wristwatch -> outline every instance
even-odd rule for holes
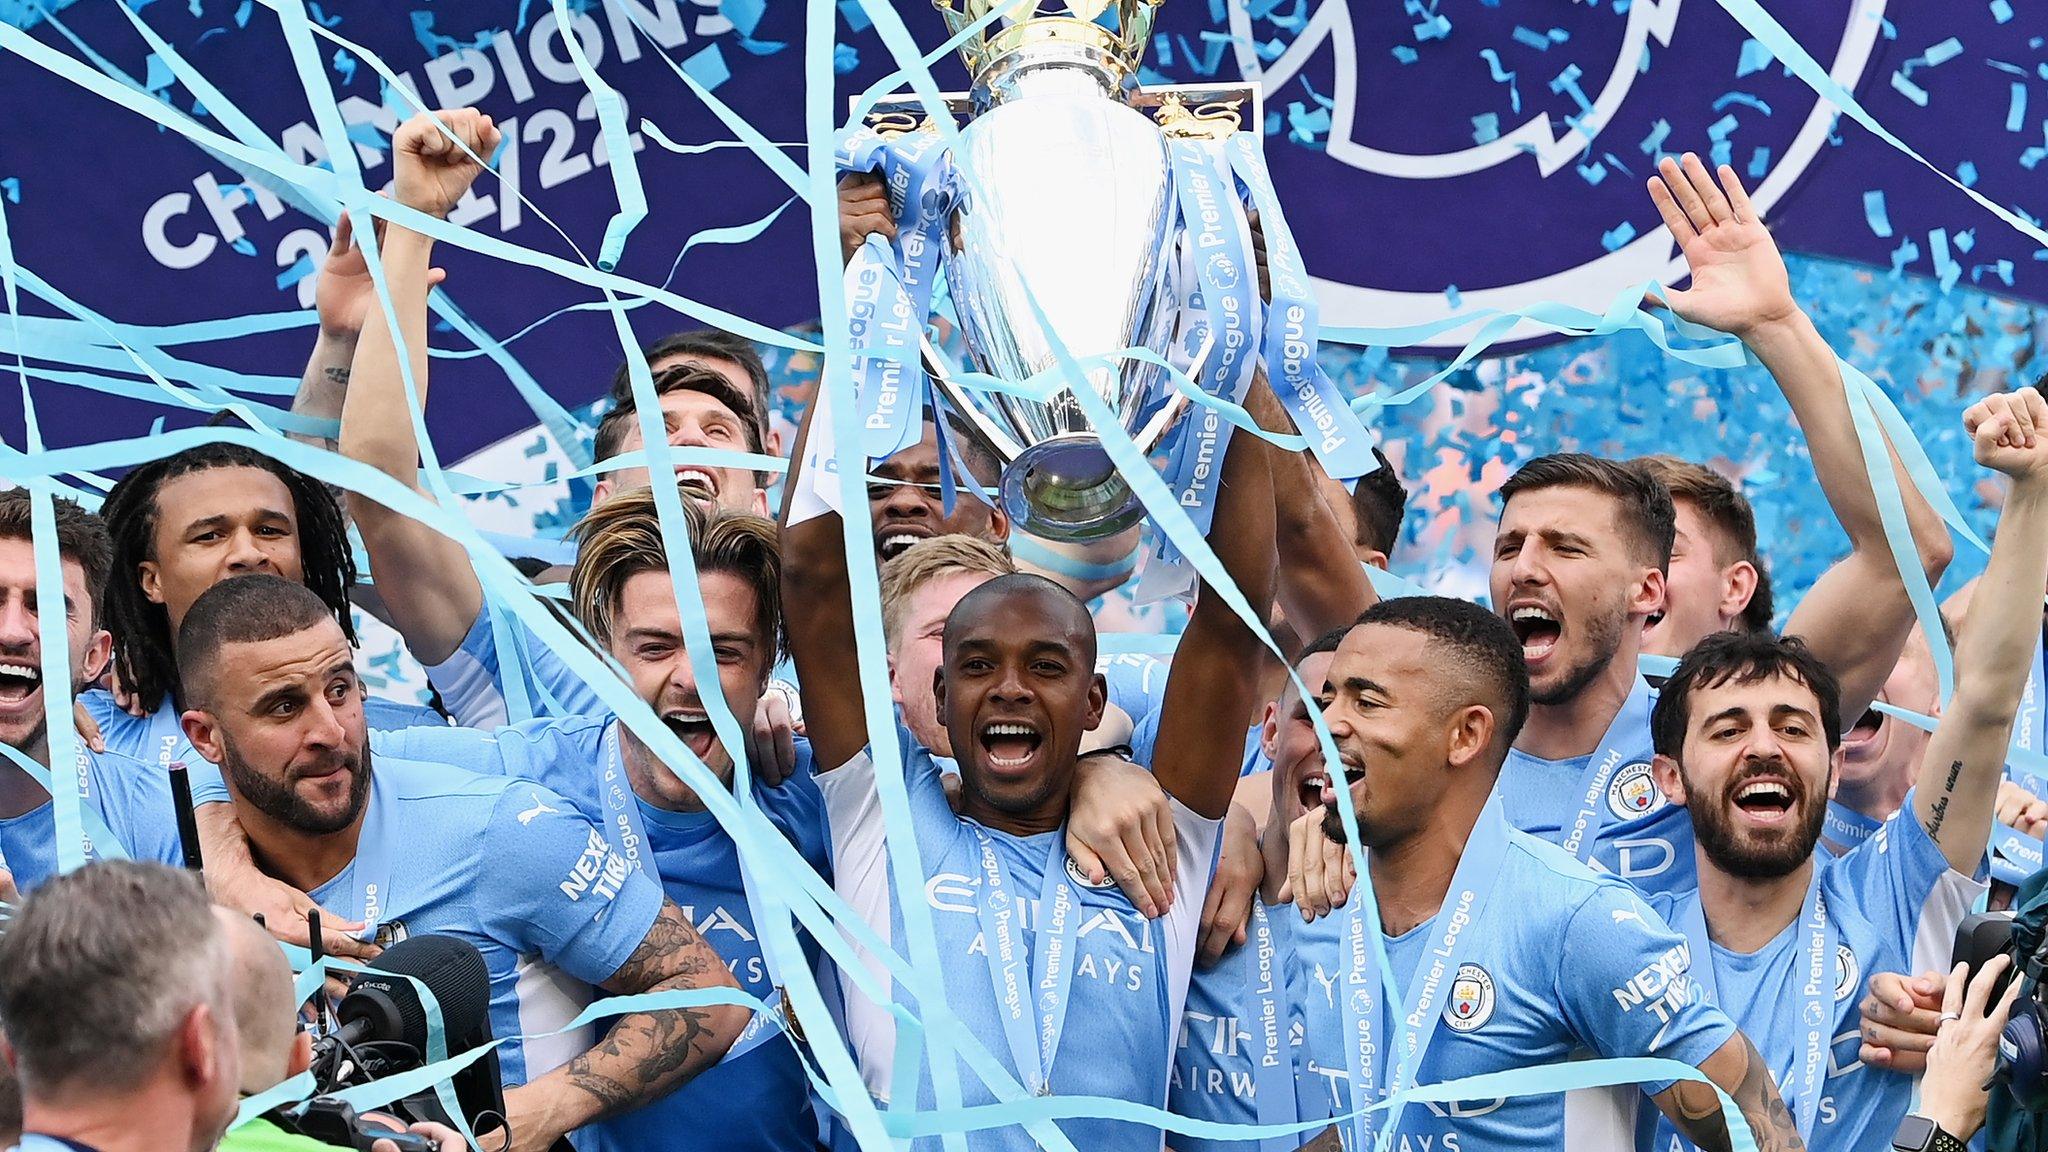
[[[1891,1142],[1893,1152],[1966,1152],[1967,1144],[1940,1127],[1932,1120],[1920,1115],[1906,1115]]]

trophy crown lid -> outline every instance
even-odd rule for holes
[[[1148,45],[1157,11],[1163,0],[1026,0],[933,0],[955,38],[965,33],[995,12],[1001,26],[986,26],[967,36],[958,49],[971,78],[978,81],[992,63],[1035,45],[1066,45],[1100,56],[1118,72],[1118,83],[1136,74]],[[1099,19],[1114,6],[1118,15],[1113,28],[1105,26]]]

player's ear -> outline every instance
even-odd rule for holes
[[[1659,753],[1653,758],[1653,772],[1658,788],[1670,803],[1681,806],[1686,805],[1688,796],[1682,772],[1675,758]]]

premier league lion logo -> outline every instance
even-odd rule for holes
[[[1546,299],[1599,312],[1623,289],[1684,274],[1671,238],[1641,190],[1659,155],[1691,149],[1742,172],[1757,208],[1767,215],[1823,151],[1836,113],[1809,88],[1746,43],[1750,35],[1715,3],[1680,0],[1566,6],[1462,5],[1455,11],[1348,0],[1310,0],[1305,4],[1166,5],[1161,29],[1179,50],[1155,52],[1149,62],[1174,83],[1243,78],[1263,89],[1267,157],[1277,185],[1291,190],[1288,224],[1309,252],[1323,324],[1375,327],[1425,324],[1481,308],[1513,309]],[[1777,7],[1774,14],[1835,79],[1853,91],[1870,65],[1883,22],[1884,1],[1816,0]],[[1471,325],[1431,336],[1417,346],[1449,352],[1472,335]],[[1510,340],[1540,335],[1525,325]]]
[[[1465,963],[1458,968],[1452,982],[1443,1022],[1455,1032],[1470,1033],[1485,1025],[1493,1013],[1495,1001],[1495,986],[1490,974],[1477,964]]]
[[[1611,813],[1618,819],[1626,820],[1644,816],[1661,808],[1668,802],[1656,784],[1651,764],[1643,761],[1623,766],[1610,781],[1607,798]]]

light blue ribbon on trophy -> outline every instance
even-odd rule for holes
[[[940,247],[949,200],[947,152],[938,133],[924,130],[891,140],[866,127],[850,135],[839,147],[839,166],[843,171],[882,172],[898,227],[893,244],[871,235],[846,268],[845,283],[863,456],[882,460],[918,442],[921,431],[925,389],[919,347],[939,270]]]
[[[1375,439],[1352,409],[1343,393],[1318,366],[1319,311],[1300,252],[1286,223],[1257,139],[1247,132],[1237,132],[1224,144],[1230,164],[1259,212],[1268,261],[1272,298],[1264,320],[1264,357],[1271,387],[1328,475],[1348,486],[1380,466],[1372,451]]]
[[[1198,359],[1189,374],[1205,393],[1240,404],[1253,376],[1261,328],[1249,229],[1221,150],[1210,141],[1168,140],[1180,218],[1185,223],[1183,260],[1191,281],[1181,343]],[[1187,413],[1168,473],[1168,486],[1200,532],[1207,533],[1213,519],[1213,501],[1233,427],[1211,407]],[[1162,576],[1145,582],[1150,589],[1167,595],[1182,590],[1190,580],[1188,569],[1173,546],[1162,538],[1158,551]]]
[[[1423,1059],[1442,1019],[1444,997],[1454,985],[1469,938],[1468,930],[1482,923],[1505,859],[1509,835],[1498,790],[1481,811],[1447,891],[1444,905],[1428,927],[1433,939],[1419,957],[1399,999],[1404,1011],[1398,1022],[1390,1023],[1385,1012],[1397,992],[1378,969],[1382,952],[1367,935],[1378,930],[1363,906],[1372,900],[1368,892],[1346,906],[1345,940],[1348,953],[1340,1010],[1345,1028],[1345,1051],[1349,1068],[1354,1152],[1366,1152],[1376,1126],[1383,1147],[1395,1138],[1406,1102],[1394,1104],[1379,1124],[1370,1123],[1366,1107],[1381,1097],[1401,1093],[1415,1083]],[[1434,981],[1425,977],[1434,968],[1446,975]]]
[[[1806,1034],[1799,1066],[1792,1070],[1799,1089],[1788,1097],[1802,1140],[1811,1143],[1828,1072],[1830,1045],[1833,1034],[1837,959],[1840,953],[1839,934],[1827,915],[1825,899],[1820,887],[1820,866],[1825,857],[1816,854],[1813,873],[1799,919],[1805,939],[1806,976],[1799,992],[1800,1024]],[[1691,956],[1690,976],[1703,993],[1706,1003],[1720,1007],[1714,956],[1702,906],[1695,895],[1675,919],[1686,938]],[[1675,1135],[1669,1121],[1659,1117],[1657,1146],[1671,1146]]]
[[[2043,863],[2043,841],[1996,820],[1990,839],[1990,873],[1994,880],[2015,885],[2022,883],[2040,869]]]
[[[2044,719],[2048,719],[2048,709],[2044,709],[2044,647],[2041,635],[2037,634],[2022,699],[2015,717],[2009,746],[2012,751],[2040,753],[2048,749],[2048,739],[2044,739]]]
[[[1626,762],[1650,759],[1639,743],[1649,730],[1652,693],[1646,680],[1639,674],[1629,695],[1606,731],[1581,776],[1578,790],[1575,794],[1579,807],[1572,827],[1562,829],[1561,846],[1585,863],[1592,859],[1599,832],[1605,822],[1605,796],[1614,773]]]

